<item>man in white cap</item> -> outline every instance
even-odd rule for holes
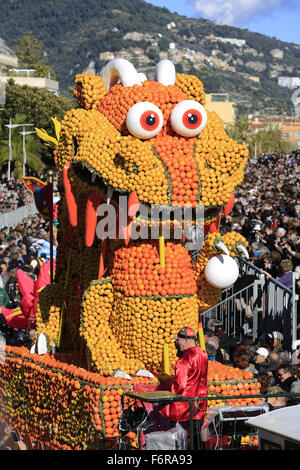
[[[261,347],[257,349],[254,362],[255,363],[255,367],[259,374],[260,373],[267,373],[267,369],[270,364],[270,362],[268,358],[269,354],[269,352],[267,348]]]

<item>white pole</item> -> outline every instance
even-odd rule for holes
[[[11,172],[11,165],[12,153],[11,136],[11,128],[12,130],[11,123],[11,119],[10,117],[9,132],[9,152],[8,169],[8,180],[10,180]]]
[[[24,131],[25,133],[25,126],[33,126],[33,124],[26,123],[24,124],[12,124],[11,119],[10,117],[9,125],[4,125],[9,128],[9,151],[8,170],[8,180],[12,179],[11,178],[11,167],[12,155],[12,151],[11,134],[12,128],[15,128],[23,126]],[[26,153],[25,155],[25,164],[26,162]],[[24,170],[24,165],[23,167],[23,172]]]
[[[23,176],[27,176],[25,174],[26,169],[25,171],[26,165],[26,153],[25,136],[25,127],[23,127]]]

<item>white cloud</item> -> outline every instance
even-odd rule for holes
[[[265,15],[270,14],[278,8],[281,7],[286,7],[294,3],[294,0],[189,0],[193,7],[200,17],[224,24],[235,26],[246,26],[250,20],[259,15]]]

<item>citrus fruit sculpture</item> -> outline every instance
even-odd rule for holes
[[[237,265],[233,259],[237,255],[247,256],[247,242],[239,233],[233,232],[221,235],[219,228],[222,214],[228,215],[234,204],[233,189],[241,183],[248,156],[248,149],[229,138],[218,115],[205,109],[205,95],[202,82],[195,76],[177,73],[174,66],[168,59],[157,63],[154,80],[149,80],[124,59],[115,59],[107,64],[100,77],[84,73],[76,76],[74,93],[80,106],[67,112],[61,123],[54,119],[56,135],[54,157],[57,169],[59,191],[57,247],[54,280],[39,292],[38,301],[35,305],[36,337],[31,350],[7,345],[0,359],[0,422],[6,422],[21,435],[28,448],[75,449],[115,448],[120,432],[118,427],[121,398],[125,392],[147,387],[153,390],[160,386],[159,374],[167,362],[169,373],[173,373],[177,358],[173,338],[182,327],[188,325],[197,330],[201,314],[219,301],[222,290],[234,283],[238,275]],[[209,406],[245,406],[258,404],[259,383],[250,373],[209,360],[208,377]],[[137,446],[135,433],[127,433],[132,449]],[[200,244],[190,243],[200,227]]]
[[[173,338],[182,326],[189,325],[197,330],[200,313],[218,302],[222,288],[232,285],[238,275],[234,256],[246,253],[247,242],[240,234],[233,232],[221,236],[218,230],[222,210],[228,213],[233,205],[233,190],[242,180],[248,153],[246,146],[238,144],[228,136],[218,115],[205,109],[205,95],[202,82],[195,76],[176,73],[174,64],[166,59],[157,64],[154,80],[148,80],[125,59],[115,59],[105,66],[101,77],[85,74],[77,75],[74,93],[80,106],[67,112],[61,124],[59,141],[55,154],[61,198],[58,211],[59,225],[55,280],[41,292],[36,312],[37,338],[42,332],[47,339],[48,351],[57,346],[62,351],[86,349],[89,360],[89,370],[98,372],[104,376],[112,376],[120,370],[131,376],[144,369],[154,373],[160,370],[165,343],[169,346],[170,368],[174,370],[176,355]],[[186,248],[185,229],[196,224],[194,215],[198,207],[204,207],[202,227],[205,238],[195,264]],[[191,208],[192,218],[187,222],[176,217],[167,219],[151,217],[153,207],[158,210]],[[169,238],[163,235],[166,223],[169,227]],[[178,238],[178,225],[183,234]],[[152,238],[155,227],[158,235]]]

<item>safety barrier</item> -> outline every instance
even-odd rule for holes
[[[5,227],[9,228],[18,225],[19,222],[28,217],[36,214],[37,212],[36,206],[35,203],[31,203],[20,207],[12,211],[4,213],[0,215],[0,230]]]
[[[235,336],[238,340],[246,333],[250,333],[256,340],[262,332],[267,332],[278,331],[282,332],[284,337],[283,346],[286,350],[291,350],[292,344],[297,338],[297,308],[298,296],[296,292],[296,287],[297,273],[292,273],[292,288],[290,289],[282,284],[277,280],[271,277],[266,278],[259,268],[239,257],[236,260],[239,266],[240,273],[239,280],[231,287],[223,290],[220,302],[213,307],[201,313],[202,323],[205,327],[210,319],[215,319],[220,320],[223,324],[224,329],[229,336]],[[239,289],[239,285],[244,287]]]

